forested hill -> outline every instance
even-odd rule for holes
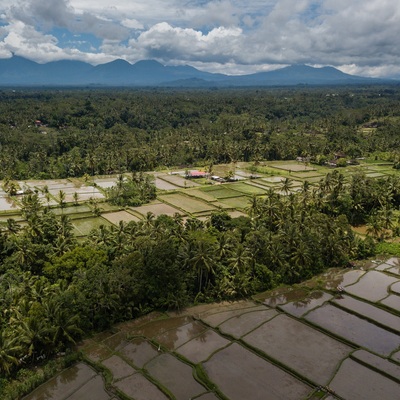
[[[315,68],[304,65],[295,65],[272,71],[238,76],[232,76],[201,71],[189,66],[165,66],[154,60],[146,60],[131,64],[121,59],[95,66],[79,61],[65,60],[40,64],[18,56],[6,59],[0,59],[0,85],[92,85],[115,86],[149,86],[202,87],[219,86],[223,87],[256,86],[328,85],[382,83],[383,80],[362,77],[346,74],[332,67]]]

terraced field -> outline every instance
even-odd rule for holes
[[[397,399],[400,391],[400,259],[392,258],[387,260],[364,263],[357,268],[342,270],[333,270],[295,287],[282,288],[260,294],[246,301],[200,305],[175,313],[155,313],[116,326],[112,331],[102,333],[80,344],[80,348],[87,360],[64,372],[36,390],[25,400],[54,399],[188,399],[238,399],[330,399],[360,400]],[[109,383],[106,388],[103,378],[92,367],[109,371]]]
[[[332,169],[319,166],[310,166],[294,161],[275,161],[259,165],[254,173],[254,165],[247,163],[238,163],[235,170],[235,176],[240,180],[229,183],[219,183],[208,179],[190,180],[184,178],[184,171],[153,173],[158,193],[157,200],[149,204],[125,210],[110,206],[105,202],[105,190],[116,184],[117,175],[94,177],[90,183],[78,178],[54,180],[32,180],[18,182],[19,187],[37,192],[43,204],[52,208],[55,213],[68,215],[75,220],[85,217],[87,220],[75,223],[75,231],[80,238],[86,236],[91,230],[102,224],[117,224],[121,221],[128,222],[141,220],[150,212],[157,216],[163,214],[172,216],[177,213],[185,219],[193,217],[205,219],[217,210],[224,210],[233,216],[240,212],[245,212],[249,205],[252,196],[264,196],[271,189],[285,195],[281,190],[283,182],[287,177],[291,179],[291,192],[299,191],[304,180],[316,185]],[[0,188],[0,222],[9,218],[21,219],[20,209],[22,196],[10,196]],[[339,169],[347,179],[357,171],[363,170],[368,176],[378,178],[397,173],[390,165],[366,164]],[[64,191],[67,208],[60,209],[58,198],[60,190]],[[103,219],[93,218],[94,203],[99,204]],[[232,165],[215,166],[217,172],[226,173],[233,170]],[[86,214],[81,211],[85,206]]]

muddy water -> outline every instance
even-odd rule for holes
[[[109,396],[111,395],[105,391],[104,386],[104,381],[100,376],[96,376],[66,399],[67,400],[107,400],[114,398]]]
[[[216,353],[203,365],[209,377],[230,400],[240,400],[247,399],[256,400],[275,399],[296,400],[306,398],[312,390],[309,386],[272,364],[264,360],[252,352],[235,343]]]
[[[142,326],[145,325],[150,322],[164,318],[165,320],[166,316],[166,315],[162,313],[158,312],[152,312],[152,313],[137,319],[122,323],[116,325],[116,328],[122,331],[130,333]]]
[[[175,329],[179,327],[187,324],[193,321],[193,319],[189,317],[185,316],[186,317],[170,318],[165,318],[150,322],[147,324],[135,329],[132,329],[132,334],[143,336],[150,338],[153,338],[166,332],[172,329]]]
[[[114,355],[113,356],[107,359],[102,361],[103,365],[110,370],[115,380],[118,380],[134,374],[137,371],[134,369],[122,359],[118,356]]]
[[[152,359],[159,354],[158,349],[154,349],[156,348],[146,340],[141,338],[138,338],[133,340],[119,351],[126,359],[133,363],[136,367],[141,368]]]
[[[7,197],[0,197],[0,210],[4,210],[3,211],[7,210],[11,210],[18,209],[19,207],[13,200]]]
[[[310,321],[337,335],[346,339],[355,344],[366,348],[381,355],[388,356],[400,345],[400,336],[385,330],[361,318],[340,309],[330,304],[327,304],[307,314],[305,318]]]
[[[207,393],[201,396],[196,398],[196,400],[218,400],[218,398],[212,393]]]
[[[329,386],[340,396],[345,399],[354,400],[377,399],[399,399],[400,385],[394,381],[348,358],[342,365]]]
[[[400,267],[400,262],[399,258],[393,257],[385,261],[385,264],[392,265],[392,266],[396,266]]]
[[[391,358],[399,363],[400,363],[400,351],[399,351],[395,353],[393,353]]]
[[[155,337],[155,340],[163,346],[170,350],[175,349],[203,332],[207,329],[203,324],[197,321],[195,321],[188,324],[175,328],[169,330]]]
[[[393,267],[387,270],[389,272],[395,275],[400,276],[400,268],[398,265],[397,267]]]
[[[114,350],[118,350],[125,346],[128,342],[126,337],[126,333],[122,332],[119,332],[105,339],[103,343],[111,349]]]
[[[238,309],[226,311],[221,312],[210,315],[203,318],[202,316],[202,319],[205,323],[213,327],[216,327],[231,318],[237,316],[239,316],[250,311],[255,311],[259,310],[262,311],[266,310],[266,306],[257,306],[259,307],[246,308],[242,309]]]
[[[353,350],[348,346],[296,320],[285,315],[279,315],[257,329],[243,338],[245,342],[258,349],[294,370],[319,385],[326,385],[340,362]]]
[[[363,363],[371,366],[374,368],[384,372],[386,374],[400,381],[400,365],[396,365],[393,363],[387,360],[377,356],[364,350],[359,350],[352,353],[352,358],[362,362]]]
[[[398,282],[394,284],[390,287],[390,291],[398,295],[400,295],[400,282]]]
[[[387,298],[383,299],[380,303],[398,312],[400,312],[400,296],[396,295],[389,295]]]
[[[234,302],[225,302],[216,304],[200,306],[195,306],[193,309],[193,315],[198,315],[198,318],[204,319],[214,314],[218,314],[223,312],[232,311],[243,311],[241,310],[247,311],[251,309],[259,308],[260,306],[256,303],[252,301],[238,301]]]
[[[168,400],[167,396],[163,393],[152,383],[139,373],[137,373],[118,382],[114,385],[117,387],[123,392],[132,398],[136,400]]]
[[[320,306],[334,297],[326,292],[320,291],[314,291],[302,300],[293,302],[280,306],[281,309],[290,314],[297,317],[301,317],[302,316],[309,311]]]
[[[178,348],[176,351],[190,361],[196,364],[207,359],[216,351],[228,345],[230,341],[224,338],[214,331],[212,330],[208,330],[189,342]]]
[[[308,292],[306,289],[298,289],[284,288],[280,288],[268,293],[255,296],[256,299],[263,302],[266,306],[275,307],[286,303],[295,301],[299,301],[303,299],[307,296]]]
[[[278,313],[275,309],[266,310],[247,312],[238,316],[231,318],[219,326],[219,328],[222,333],[230,335],[236,338],[239,338],[253,330],[262,324],[266,321],[276,316]]]
[[[342,295],[333,300],[333,302],[343,308],[347,309],[376,322],[400,333],[400,317],[397,316],[368,303],[358,300],[347,295]]]
[[[106,346],[102,344],[95,343],[86,347],[84,350],[86,356],[91,360],[96,362],[109,357],[112,355],[112,350],[110,349]]]
[[[343,277],[341,284],[343,286],[347,286],[356,283],[366,272],[362,270],[353,270],[343,274],[342,279]]]
[[[385,274],[381,272],[377,271],[368,271],[365,275],[361,277],[357,283],[345,287],[346,292],[373,302],[379,301],[388,296],[389,286],[399,280],[399,279]]]
[[[175,396],[177,400],[186,400],[205,392],[207,390],[194,379],[192,367],[180,361],[171,355],[169,354],[163,354],[149,362],[146,366],[146,370],[159,382],[164,386]]]
[[[86,364],[80,363],[66,370],[65,370],[45,384],[41,386],[29,395],[24,398],[24,400],[45,400],[49,399],[54,400],[62,400],[66,399],[79,389],[92,380],[96,376],[96,372]],[[101,393],[105,393],[103,387],[105,385],[101,385],[95,390],[98,395],[100,400]],[[109,397],[102,397],[104,398],[109,399]]]

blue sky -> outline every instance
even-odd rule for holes
[[[187,64],[203,70],[233,74],[249,73],[274,69],[287,65],[303,63],[315,66],[331,65],[349,73],[366,76],[400,76],[400,1],[394,0],[155,0],[0,0],[0,58],[10,57],[13,53],[41,63],[63,59],[81,60],[95,65],[121,58],[133,63],[143,59],[155,59],[166,65],[180,65]]]

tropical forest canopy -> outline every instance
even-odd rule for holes
[[[86,239],[77,241],[72,232],[71,220],[66,214],[56,215],[50,206],[42,204],[37,193],[24,194],[21,201],[22,223],[10,218],[2,223],[0,233],[0,371],[2,376],[15,376],[18,370],[63,351],[90,332],[106,329],[114,323],[138,316],[155,309],[179,308],[197,301],[233,300],[283,284],[293,284],[332,267],[344,267],[352,260],[374,254],[377,242],[382,242],[389,232],[395,237],[400,231],[395,215],[400,204],[400,180],[396,175],[374,180],[361,172],[353,174],[347,182],[337,168],[313,186],[308,181],[295,193],[291,192],[291,178],[283,180],[280,194],[271,189],[264,197],[251,197],[247,209],[248,216],[233,218],[225,212],[214,212],[206,222],[192,217],[184,221],[180,215],[156,217],[150,213],[142,220],[94,230]],[[353,158],[369,156],[397,161],[400,123],[400,87],[368,87],[254,90],[172,91],[162,90],[33,90],[1,91],[0,96],[0,158],[3,183],[14,179],[70,177],[99,174],[132,172],[132,178],[120,180],[109,192],[108,201],[119,206],[140,204],[154,198],[155,190],[149,179],[139,173],[159,167],[230,162],[292,159],[302,155],[312,162],[321,162],[340,150]],[[351,225],[368,224],[369,237],[362,239],[354,233]]]
[[[0,91],[0,179],[57,178],[136,171],[148,171],[160,167],[183,166],[202,163],[214,164],[239,161],[280,160],[294,159],[299,156],[306,156],[319,162],[327,160],[334,153],[340,151],[353,158],[376,153],[385,153],[388,158],[397,157],[400,108],[400,86],[372,86],[367,88],[349,87],[280,89],[165,90],[159,89],[137,90],[38,90],[32,89],[6,90]],[[374,126],[373,131],[359,130],[363,126]]]

